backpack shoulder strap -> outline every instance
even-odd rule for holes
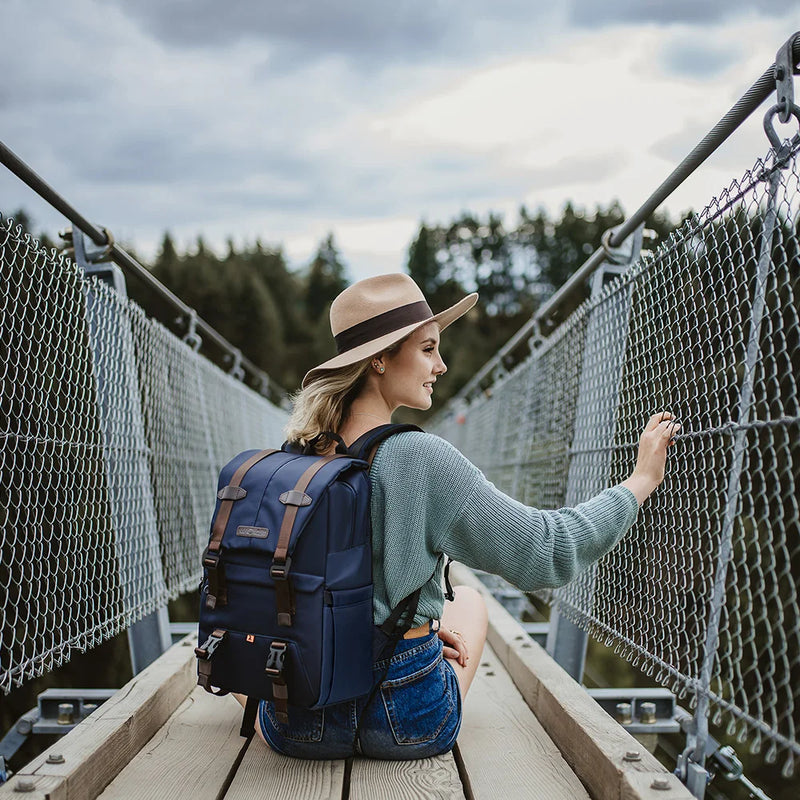
[[[422,432],[422,428],[414,424],[407,423],[403,424],[387,424],[380,426],[368,431],[356,440],[348,449],[349,453],[355,457],[368,461],[371,465],[375,450],[380,443],[391,436],[398,433],[412,431]]]

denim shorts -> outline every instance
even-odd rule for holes
[[[272,749],[288,756],[310,759],[337,759],[350,757],[354,752],[376,759],[408,760],[428,757],[449,751],[455,743],[461,724],[462,706],[458,680],[454,670],[442,656],[442,642],[434,631],[424,637],[400,640],[388,664],[388,672],[367,706],[368,696],[314,711],[289,706],[289,726],[277,722],[272,701],[260,701],[258,716],[261,731]],[[376,682],[385,673],[388,662],[384,660],[376,663],[373,669]],[[358,743],[354,741],[358,728]]]

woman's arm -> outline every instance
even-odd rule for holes
[[[554,511],[544,511],[522,504],[501,492],[481,475],[448,529],[442,532],[438,544],[442,551],[470,566],[499,574],[524,590],[532,590],[563,585],[613,548],[635,521],[639,506],[663,480],[667,448],[679,426],[668,413],[654,415],[648,422],[640,439],[636,466],[627,480],[579,505]]]

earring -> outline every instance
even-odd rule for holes
[[[376,361],[377,362],[373,362],[373,367],[382,375],[385,371],[385,367],[381,365]]]

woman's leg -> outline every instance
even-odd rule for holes
[[[448,662],[453,668],[458,678],[462,699],[465,697],[479,665],[486,637],[488,622],[487,610],[483,598],[479,592],[467,586],[455,586],[454,591],[455,597],[454,601],[445,603],[441,624],[442,629],[457,631],[466,646],[468,658],[463,666],[456,659],[448,658]]]

